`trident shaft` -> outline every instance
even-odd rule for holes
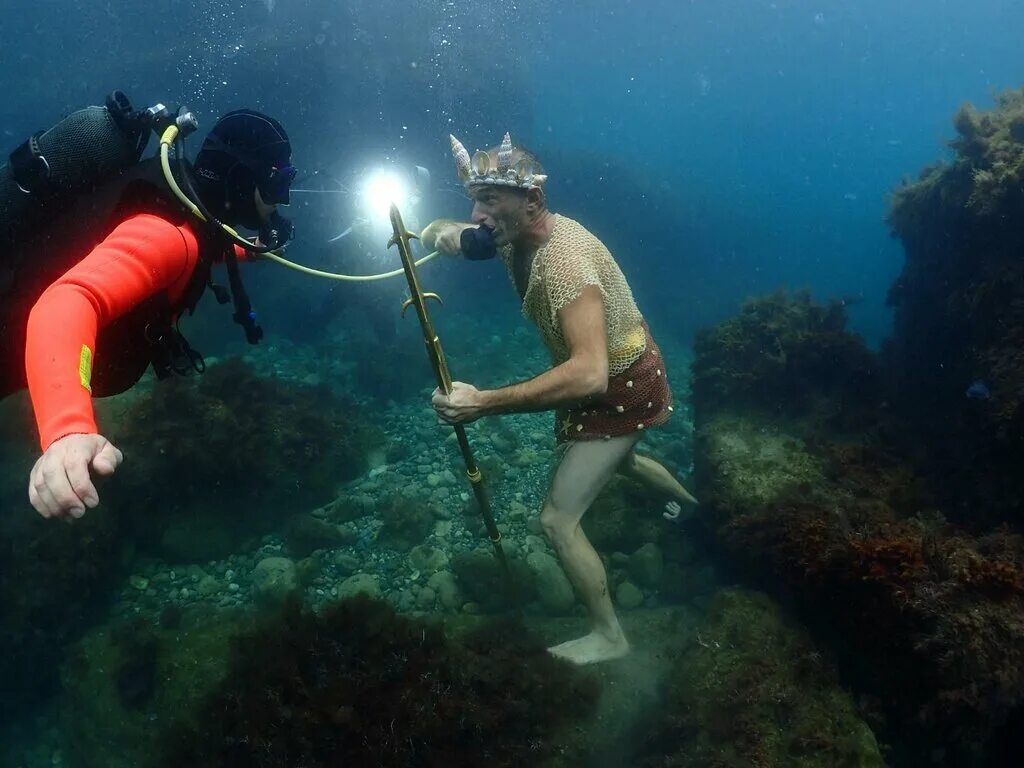
[[[388,248],[397,244],[410,291],[410,297],[404,304],[402,309],[403,315],[410,305],[414,307],[419,319],[428,355],[435,374],[439,389],[447,396],[452,392],[452,380],[443,350],[429,314],[426,303],[429,297],[441,301],[436,294],[423,292],[420,286],[409,241],[418,237],[406,229],[397,205],[391,204],[390,209],[390,218],[394,233],[388,244]],[[490,540],[505,577],[509,596],[514,607],[518,610],[518,603],[510,569],[501,542],[501,535],[495,523],[481,473],[476,462],[463,424],[453,425],[469,479]]]

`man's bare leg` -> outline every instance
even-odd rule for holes
[[[555,472],[540,519],[546,533],[561,561],[563,568],[588,611],[592,630],[588,635],[550,648],[549,652],[578,664],[587,664],[621,657],[628,653],[629,645],[617,619],[609,593],[606,573],[602,562],[579,525],[583,515],[635,445],[641,435],[635,434],[605,440],[573,442],[569,444]]]
[[[648,457],[639,455],[632,450],[619,467],[620,472],[645,485],[657,493],[661,494],[678,503],[685,503],[698,504],[697,500],[663,465]]]

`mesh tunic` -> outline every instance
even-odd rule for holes
[[[624,276],[608,250],[599,240],[576,221],[556,214],[552,236],[534,257],[522,307],[523,315],[536,324],[556,366],[569,360],[569,353],[558,317],[559,311],[580,296],[586,285],[598,286],[603,298],[608,342],[609,383],[606,392],[570,408],[557,410],[555,428],[558,441],[598,439],[632,433],[665,423],[672,411],[671,393],[661,355],[637,307]],[[515,285],[512,247],[502,248],[502,257]]]
[[[557,313],[580,296],[585,286],[594,285],[600,289],[604,303],[608,344],[609,374],[613,376],[623,372],[639,358],[646,348],[646,335],[643,328],[643,320],[624,276],[608,250],[601,241],[576,221],[556,214],[554,227],[548,242],[538,250],[534,258],[522,306],[524,316],[536,324],[556,366],[570,358]],[[514,282],[511,246],[502,249],[502,258]]]

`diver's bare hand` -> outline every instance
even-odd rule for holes
[[[468,423],[480,418],[488,413],[485,401],[485,394],[472,385],[460,382],[453,382],[451,393],[446,396],[439,389],[435,389],[432,396],[432,404],[441,421],[448,424],[459,424]]]
[[[471,226],[446,219],[439,219],[430,223],[423,231],[419,237],[428,250],[436,250],[447,255],[455,255],[461,253],[461,235],[463,231]]]
[[[63,437],[51,444],[37,461],[31,472],[28,492],[31,504],[43,517],[50,518],[76,519],[83,516],[86,508],[95,508],[99,502],[99,497],[91,478],[90,471],[100,475],[112,475],[123,460],[123,453],[105,438],[96,434],[74,434]]]

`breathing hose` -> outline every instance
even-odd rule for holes
[[[299,272],[320,278],[351,282],[366,282],[387,279],[403,275],[404,269],[400,268],[384,273],[365,275],[350,275],[319,270],[302,265],[284,258],[270,249],[260,250],[255,251],[262,257]],[[170,148],[178,137],[179,129],[178,125],[170,125],[160,137],[160,158],[163,174],[168,185],[173,193],[192,214],[202,221],[209,222],[209,218],[204,213],[181,189],[171,172],[169,154]],[[215,222],[235,241],[252,251],[252,243],[244,239],[232,228],[220,222]],[[414,265],[419,266],[430,261],[439,255],[440,251],[434,251],[416,261]]]

